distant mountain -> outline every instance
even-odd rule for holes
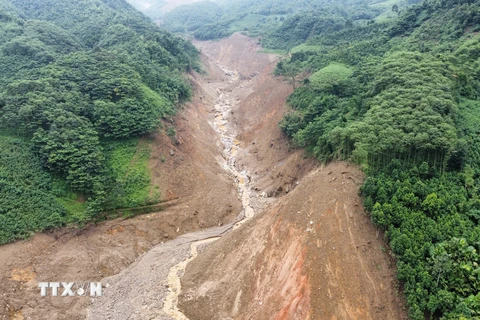
[[[155,20],[159,19],[162,15],[168,12],[181,5],[194,3],[203,0],[128,0],[128,2],[137,9],[149,16]]]

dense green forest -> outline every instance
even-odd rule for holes
[[[258,1],[254,0],[244,1],[233,0],[221,2],[203,1],[192,4],[179,6],[159,19],[164,27],[173,32],[179,32],[192,35],[196,38],[202,40],[214,39],[228,36],[235,32],[243,32],[250,36],[262,36],[263,45],[268,48],[285,49],[302,43],[311,36],[340,30],[349,25],[356,23],[365,23],[378,16],[385,11],[381,6],[373,6],[371,1],[365,0],[343,0],[335,2],[319,0],[302,0],[288,1],[278,0]]]
[[[190,97],[191,89],[183,74],[193,68],[198,68],[197,51],[191,44],[160,29],[146,17],[122,0],[0,0],[0,138],[0,244],[28,236],[34,232],[71,223],[82,223],[91,219],[100,212],[117,208],[140,206],[158,201],[158,192],[151,186],[147,165],[149,148],[147,139],[138,145],[139,137],[156,130],[161,124],[160,119],[173,115],[178,104]]]
[[[310,36],[302,45],[290,49],[289,55],[277,65],[276,73],[296,82],[297,90],[287,99],[292,111],[285,116],[280,125],[285,134],[298,146],[306,148],[310,154],[325,162],[340,159],[348,159],[362,166],[367,175],[362,191],[365,198],[365,206],[375,224],[384,231],[397,262],[398,276],[406,295],[410,318],[415,319],[480,319],[480,126],[480,36],[480,1],[427,0],[421,4],[403,10],[396,19],[351,26],[338,31]]]

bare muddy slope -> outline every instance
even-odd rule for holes
[[[357,168],[341,162],[322,167],[314,159],[306,159],[302,150],[291,149],[277,125],[286,111],[285,100],[292,91],[292,85],[272,75],[277,57],[259,52],[258,41],[236,34],[219,42],[199,42],[195,44],[202,50],[206,74],[190,76],[195,89],[194,101],[186,106],[174,120],[178,135],[176,144],[161,130],[156,134],[150,164],[154,181],[167,203],[165,211],[137,217],[133,219],[111,221],[77,231],[61,230],[54,233],[37,235],[31,239],[0,247],[0,319],[163,319],[167,320],[246,319],[404,319],[403,303],[396,290],[394,268],[383,242],[365,214],[357,191],[364,178]],[[37,281],[101,281],[106,285],[103,298],[40,298]]]
[[[194,44],[209,58],[210,63],[226,66],[240,74],[240,80],[221,89],[236,103],[229,118],[229,122],[237,134],[240,150],[236,158],[236,164],[239,169],[248,171],[252,188],[258,191],[259,195],[276,196],[284,194],[295,187],[296,182],[319,163],[311,159],[305,159],[303,150],[292,150],[287,140],[279,129],[278,124],[287,110],[285,103],[286,99],[293,91],[292,85],[280,78],[275,78],[273,74],[278,58],[274,55],[261,53],[261,49],[257,40],[248,38],[238,33],[222,41],[200,42]]]
[[[180,298],[180,309],[190,319],[266,319],[406,319],[402,301],[396,290],[394,267],[385,250],[383,242],[377,238],[376,231],[363,211],[361,200],[356,194],[363,175],[358,170],[343,163],[337,163],[314,170],[302,180],[296,189],[281,199],[264,213],[244,226],[219,240],[188,265],[182,281],[183,292]]]
[[[258,204],[257,217],[214,243],[189,264],[183,277],[179,308],[190,320],[200,319],[406,319],[401,298],[397,292],[394,268],[383,242],[365,214],[358,193],[363,177],[359,170],[344,163],[336,163],[323,168],[315,168],[315,162],[303,159],[303,152],[290,150],[277,125],[285,111],[284,102],[292,87],[271,75],[274,65],[267,55],[259,53],[256,42],[238,34],[219,42],[196,43],[213,63],[223,64],[245,76],[235,85],[222,89],[238,103],[232,110],[230,120],[237,133],[240,148],[236,164],[249,172],[252,185],[262,197],[252,200]]]

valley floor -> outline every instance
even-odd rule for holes
[[[195,92],[194,100],[183,109],[176,121],[179,144],[175,144],[161,131],[156,136],[150,164],[154,181],[169,205],[164,211],[125,220],[110,221],[78,231],[62,230],[0,247],[0,291],[0,314],[9,319],[199,319],[407,319],[404,302],[396,280],[394,263],[382,238],[363,209],[362,199],[357,194],[364,177],[357,167],[341,162],[321,166],[315,160],[306,158],[301,150],[292,150],[277,125],[286,111],[285,100],[292,91],[292,85],[272,75],[276,60],[276,56],[261,53],[257,41],[236,34],[222,41],[194,43],[202,52],[206,75],[192,75]],[[108,285],[103,296],[93,300],[85,297],[40,297],[38,286],[39,281],[100,281]]]

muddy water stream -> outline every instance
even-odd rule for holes
[[[246,170],[238,171],[236,164],[236,156],[240,148],[240,141],[237,140],[237,135],[234,129],[229,123],[229,119],[233,109],[235,101],[231,95],[231,91],[227,91],[219,88],[217,90],[218,96],[214,104],[215,116],[212,122],[210,123],[218,134],[224,147],[223,154],[224,159],[223,168],[232,175],[238,190],[239,197],[241,201],[243,209],[240,215],[241,219],[233,227],[234,230],[242,225],[250,219],[254,217],[255,213],[250,200],[255,196],[249,186],[249,178]],[[165,300],[163,310],[166,314],[177,320],[189,320],[178,308],[178,298],[181,292],[181,278],[188,264],[198,256],[198,247],[211,243],[219,239],[220,237],[207,239],[193,242],[190,247],[190,254],[189,258],[172,267],[169,272],[168,277],[169,292]],[[224,67],[220,67],[230,78],[227,84],[232,84],[240,80],[239,73]]]

